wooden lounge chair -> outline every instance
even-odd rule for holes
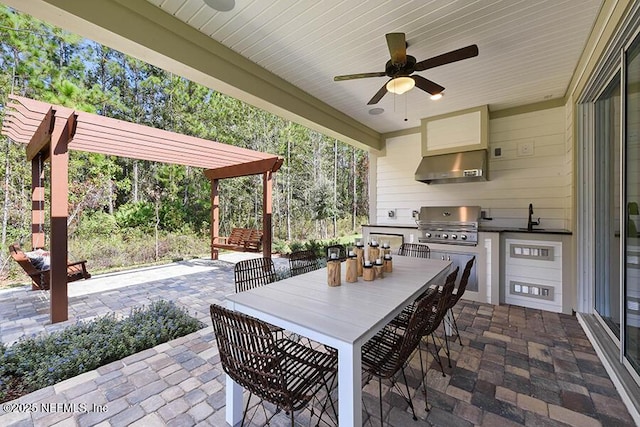
[[[219,241],[213,244],[213,247],[221,249],[227,249],[235,251],[248,252],[260,252],[262,244],[263,234],[262,230],[241,228],[233,228],[230,235],[227,237],[218,237]]]
[[[32,280],[34,285],[43,290],[48,290],[50,286],[50,269],[48,268],[41,270],[35,267],[30,259],[22,250],[18,243],[13,243],[9,248],[10,255],[23,269]],[[71,282],[82,279],[87,279],[91,277],[86,268],[86,260],[74,262],[67,264],[67,278],[68,282]]]

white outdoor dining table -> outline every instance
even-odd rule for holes
[[[397,314],[432,284],[439,284],[449,270],[450,261],[394,256],[393,261],[393,272],[385,274],[384,278],[366,282],[360,277],[357,283],[345,283],[343,267],[342,285],[338,287],[328,287],[326,268],[283,280],[258,288],[228,296],[228,308],[247,314],[334,348],[338,349],[338,374],[339,426],[345,427],[362,425],[361,392],[361,346],[381,329]],[[226,385],[226,421],[233,426],[241,420],[243,407],[242,388],[227,376]]]

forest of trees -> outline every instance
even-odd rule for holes
[[[15,94],[123,120],[279,155],[284,158],[283,167],[275,175],[273,201],[273,231],[277,250],[294,240],[325,239],[353,233],[367,215],[368,156],[365,152],[168,72],[0,5],[0,121],[4,118],[8,94]],[[70,151],[70,187],[69,226],[70,250],[105,268],[122,264],[122,260],[103,261],[125,248],[142,255],[139,262],[197,252],[207,254],[210,217],[209,183],[200,169]],[[30,232],[30,163],[26,161],[25,147],[0,135],[0,195],[2,199],[1,254],[2,279],[10,273],[7,245],[22,239],[28,245]],[[221,235],[234,227],[261,227],[261,175],[222,181],[220,187],[220,213]]]

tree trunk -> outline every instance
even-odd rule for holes
[[[5,149],[5,168],[4,191],[4,198],[3,213],[2,224],[1,245],[3,248],[6,247],[6,239],[7,235],[8,221],[10,205],[10,199],[9,195],[10,189],[10,175],[11,171],[10,162],[10,142],[9,138],[5,138],[6,142]]]
[[[158,197],[155,202],[155,214],[156,218],[155,227],[155,261],[159,261],[159,229],[160,219],[159,215],[160,207],[160,202]]]
[[[190,174],[190,167],[186,165],[185,170],[185,181],[184,185],[183,206],[185,206],[185,209],[188,205],[189,207],[189,192],[188,185]]]
[[[334,171],[333,188],[334,192],[333,196],[333,237],[336,238],[337,234],[337,212],[338,208],[337,203],[337,188],[338,186],[337,181],[338,159],[338,141],[334,139]]]
[[[355,232],[356,228],[357,208],[357,201],[358,203],[357,194],[357,175],[356,156],[356,152],[354,147],[352,147],[352,180],[353,184],[352,203],[352,232]]]
[[[139,187],[138,189],[139,182],[138,161],[134,159],[133,164],[133,175],[132,196],[133,202],[136,203],[139,201],[138,196]]]
[[[110,215],[114,215],[114,207],[115,201],[113,196],[114,194],[114,190],[113,179],[110,178],[109,181],[108,185],[109,189],[108,194],[108,210]]]
[[[287,171],[286,208],[286,232],[287,240],[291,242],[291,179],[291,163],[290,154],[291,144],[290,139],[287,142]]]

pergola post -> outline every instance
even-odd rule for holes
[[[42,155],[40,154],[31,160],[32,176],[31,188],[32,192],[32,217],[31,226],[32,232],[31,239],[32,249],[43,248],[45,243],[44,230],[44,198],[45,194],[44,189],[44,172]]]
[[[44,228],[44,199],[45,195],[44,186],[44,171],[42,154],[39,154],[31,160],[32,177],[31,186],[32,211],[31,218],[31,245],[32,249],[43,248],[45,243]],[[37,285],[32,282],[32,290],[39,289]]]
[[[50,228],[50,252],[51,256],[50,277],[50,303],[51,323],[66,321],[68,317],[67,267],[68,253],[67,231],[68,209],[68,144],[71,140],[75,124],[75,115],[71,114],[65,121],[64,117],[56,119],[56,123],[51,137],[50,152],[51,179]]]
[[[264,258],[271,258],[272,252],[272,189],[273,179],[272,181],[273,172],[269,171],[263,173],[263,253]]]
[[[216,243],[219,239],[219,193],[218,189],[219,179],[212,179],[211,182],[211,259],[214,260],[218,259],[219,250],[214,247],[214,243]]]

